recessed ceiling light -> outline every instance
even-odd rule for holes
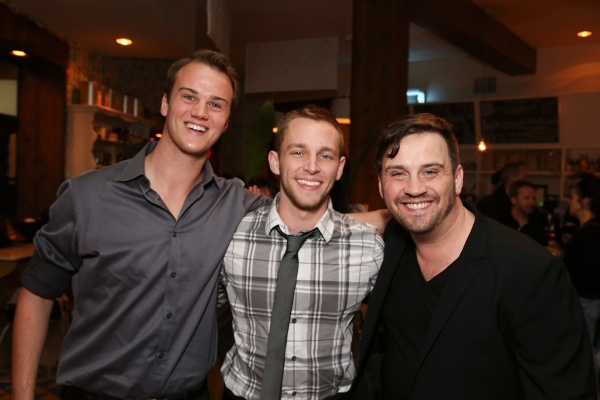
[[[587,37],[592,35],[592,32],[590,31],[582,31],[577,33],[577,35],[580,37]]]
[[[18,50],[14,50],[10,52],[12,53],[10,54],[12,54],[19,57],[24,57],[28,55],[23,51]]]
[[[119,38],[115,40],[117,41],[116,42],[124,46],[127,46],[132,44],[132,41],[130,39],[124,38]]]

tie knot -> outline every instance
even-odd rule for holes
[[[288,235],[282,232],[278,226],[277,229],[281,236],[287,239],[287,243],[286,252],[292,252],[297,253],[307,239],[314,233],[316,228],[308,232],[303,233],[298,235]]]

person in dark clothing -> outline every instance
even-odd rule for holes
[[[522,162],[514,162],[505,165],[500,172],[500,178],[502,183],[490,194],[480,199],[476,206],[483,215],[496,220],[500,222],[509,220],[511,212],[512,204],[509,195],[509,191],[511,186],[515,181],[527,178],[529,172],[527,166]]]
[[[573,235],[565,251],[564,262],[570,274],[572,282],[579,296],[594,350],[596,370],[599,366],[598,360],[600,351],[595,345],[596,331],[596,325],[600,316],[600,180],[592,174],[581,174],[580,178],[570,190],[569,213],[579,219],[580,227]]]
[[[510,186],[509,195],[512,205],[510,215],[504,220],[500,220],[501,223],[517,230],[533,239],[544,246],[548,246],[548,238],[543,224],[544,220],[543,214],[537,211],[536,188],[534,184],[525,180],[517,180]]]
[[[596,400],[592,352],[580,303],[562,262],[532,240],[505,226],[482,215],[468,202],[461,202],[459,196],[463,186],[463,170],[460,165],[457,141],[448,122],[431,114],[418,114],[393,123],[386,128],[378,143],[376,159],[380,194],[397,223],[386,231],[384,260],[371,296],[363,330],[357,377],[349,398],[353,400],[379,399],[412,400],[521,399],[577,399]]]

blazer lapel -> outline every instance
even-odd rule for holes
[[[485,250],[488,233],[486,225],[485,218],[475,210],[465,204],[465,206],[475,214],[476,218],[474,225],[461,254],[456,261],[455,269],[450,276],[443,293],[439,300],[431,319],[430,324],[423,345],[417,371],[413,379],[417,379],[416,378],[422,365],[454,310],[460,301],[465,292],[474,279],[479,273],[486,262],[485,257],[486,252]]]

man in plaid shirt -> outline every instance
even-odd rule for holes
[[[383,243],[375,227],[358,222],[333,210],[328,194],[342,174],[345,160],[342,156],[343,140],[341,128],[327,110],[314,106],[308,106],[285,115],[279,123],[274,148],[269,154],[269,165],[274,174],[279,175],[281,190],[274,202],[247,215],[240,224],[223,259],[222,279],[232,309],[235,343],[227,355],[222,367],[225,384],[224,399],[260,399],[273,301],[280,262],[286,249],[286,240],[278,231],[292,235],[317,229],[316,233],[310,236],[299,251],[299,266],[285,353],[281,398],[306,399],[340,399],[349,391],[355,372],[351,348],[353,318],[373,286],[383,258]]]

